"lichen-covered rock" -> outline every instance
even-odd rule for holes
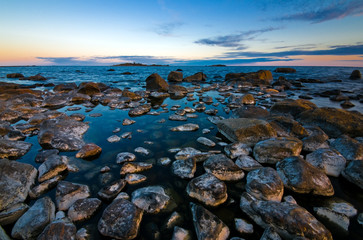
[[[274,164],[279,161],[287,157],[294,156],[299,156],[302,149],[302,143],[299,139],[292,137],[276,137],[278,138],[273,138],[258,142],[255,146],[253,150],[253,154],[256,160],[261,163],[265,163]]]
[[[143,214],[143,211],[132,203],[127,200],[121,199],[117,199],[112,202],[104,211],[101,218],[98,223],[98,229],[100,233],[104,236],[111,237],[111,238],[127,240],[136,238],[138,233]]]
[[[272,127],[276,130],[278,136],[281,137],[291,137],[302,138],[308,136],[308,133],[306,129],[298,122],[290,118],[283,116],[272,116],[267,119],[267,120]]]
[[[334,190],[332,185],[329,179],[325,173],[321,170],[313,166],[300,157],[289,157],[277,163],[276,167],[277,171],[281,178],[283,182],[285,187],[295,192],[300,193],[311,193],[316,195],[329,196],[334,195]]]
[[[89,143],[89,144],[84,145],[81,149],[76,155],[77,158],[88,159],[94,158],[101,154],[102,150],[102,148],[97,145],[93,143]]]
[[[338,152],[334,150],[327,148],[328,149],[321,148],[311,153],[306,155],[306,161],[308,162],[314,166],[322,170],[329,176],[331,176],[338,177],[343,170],[345,169],[346,163],[346,159]]]
[[[247,178],[246,190],[249,194],[258,199],[268,201],[281,201],[284,191],[284,186],[282,181],[280,177],[276,171],[272,168],[268,167],[263,167],[265,168],[260,168],[252,171],[248,173]]]
[[[67,240],[71,240],[76,239],[76,237],[77,229],[75,225],[67,219],[66,218],[64,219],[58,219],[50,223],[38,237],[37,240],[61,239]]]
[[[65,181],[62,181],[58,183],[56,191],[56,204],[59,210],[63,211],[69,209],[69,208],[73,203],[79,199],[83,199],[89,197],[90,195],[90,191],[88,186],[86,185],[78,184]]]
[[[307,100],[302,99],[294,100],[289,99],[287,100],[281,101],[276,103],[271,107],[270,112],[274,114],[283,115],[291,115],[295,117],[302,113],[307,111],[316,109],[317,107],[315,104]]]
[[[220,120],[217,125],[219,132],[223,134],[226,138],[233,142],[239,141],[239,142],[247,144],[248,146],[252,146],[258,142],[262,140],[268,139],[272,137],[277,137],[276,131],[272,128],[270,124],[263,120],[246,118],[239,118],[237,119],[228,119]]]
[[[165,189],[161,186],[148,186],[150,187],[146,187],[135,190],[132,194],[132,203],[134,204],[138,207],[142,209],[147,213],[156,214],[166,209],[172,204],[172,200],[169,195],[165,192]]]
[[[167,92],[167,91],[169,87],[168,83],[158,74],[156,73],[154,73],[147,77],[146,82],[146,89],[150,91],[154,91]]]
[[[119,179],[104,187],[98,192],[98,196],[102,199],[108,201],[110,201],[116,197],[121,191],[124,187],[125,187],[126,183],[125,179]]]
[[[194,156],[202,153],[202,152],[198,150],[191,147],[187,147],[185,148],[184,148],[177,152],[176,156],[175,154],[175,159],[180,160],[185,160]]]
[[[194,203],[190,203],[190,206],[193,217],[193,222],[196,234],[198,239],[203,240],[223,240],[228,239],[230,232],[228,226],[224,223],[216,216],[212,213],[203,207]]]
[[[45,197],[36,201],[32,207],[25,213],[21,216],[15,224],[12,230],[11,237],[18,239],[33,239],[39,235],[43,230],[55,217],[55,207],[53,201],[49,197]]]
[[[74,222],[88,219],[97,211],[101,204],[100,200],[96,198],[86,198],[84,199],[80,199],[74,202],[74,203],[69,209],[67,214],[70,220]]]
[[[331,143],[331,147],[335,149],[340,153],[348,160],[363,160],[363,143],[360,142],[346,135],[341,136]]]
[[[332,234],[318,220],[305,209],[296,204],[285,202],[267,201],[255,200],[252,196],[245,192],[242,195],[240,203],[240,208],[259,225],[264,228],[273,227],[283,238],[290,239],[301,237],[304,237],[308,239],[327,240],[332,240]]]
[[[362,189],[363,189],[363,160],[354,160],[356,161],[351,161],[346,168],[342,173],[343,177],[347,179],[349,181],[356,185]]]
[[[189,196],[198,200],[209,206],[217,206],[225,202],[228,197],[226,184],[217,178],[213,175],[209,173],[206,173],[202,175],[191,180],[188,184],[186,190]]]
[[[204,168],[207,173],[211,173],[219,179],[223,181],[234,181],[242,179],[244,177],[244,173],[242,169],[237,166],[234,162],[223,154],[218,154],[210,157],[203,163]]]
[[[303,142],[303,150],[312,152],[320,148],[327,148],[330,146],[326,143],[329,138],[327,134],[325,134],[325,132],[318,127],[313,127],[309,126],[304,128],[308,131],[308,136],[303,138],[302,140]]]
[[[20,141],[15,141],[3,139],[0,139],[0,158],[17,159],[25,155],[30,149],[32,145],[31,143]]]
[[[0,159],[0,211],[4,210],[18,203],[24,202],[28,196],[29,191],[31,187],[34,183],[37,176],[37,170],[32,166],[28,164],[12,161],[5,159]]]
[[[172,163],[172,170],[173,174],[180,177],[180,178],[187,179],[193,178],[196,170],[196,163],[195,159],[191,158],[189,158],[185,160],[177,160]]]

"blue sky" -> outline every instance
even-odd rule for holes
[[[42,0],[0,0],[0,65],[108,65],[125,62],[139,62],[151,64],[196,65],[224,64],[229,65],[286,65],[363,66],[363,0],[304,0],[275,0],[255,0],[198,1],[146,0],[132,1],[114,0],[100,1],[64,0],[60,1]]]

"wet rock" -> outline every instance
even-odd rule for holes
[[[69,105],[70,101],[70,97],[69,96],[61,95],[52,95],[54,96],[49,96],[45,98],[43,102],[43,106],[50,109],[58,109],[63,107]]]
[[[147,105],[141,105],[143,106],[139,106],[134,108],[129,111],[128,115],[132,117],[137,116],[143,115],[149,112],[151,108],[151,106]]]
[[[183,228],[176,226],[174,228],[173,234],[171,239],[174,240],[191,240],[192,238],[192,237],[191,233],[187,230]]]
[[[174,227],[178,225],[182,225],[184,220],[183,216],[179,213],[175,211],[169,216],[169,217],[166,221],[164,225],[163,224],[163,229],[169,230],[174,228]]]
[[[90,239],[90,234],[89,234],[87,229],[83,228],[82,228],[78,230],[76,234],[76,240],[86,240]]]
[[[339,105],[343,106],[341,107],[346,109],[354,107],[355,105],[351,102],[347,100],[345,101]]]
[[[126,132],[122,134],[121,137],[121,138],[125,139],[126,138],[131,139],[132,137],[132,132]]]
[[[94,94],[99,94],[101,91],[99,84],[94,82],[82,82],[79,87],[77,91],[78,93],[85,94],[91,96],[96,95]]]
[[[29,206],[23,203],[20,203],[13,205],[7,209],[4,210],[0,212],[0,225],[3,226],[11,224],[16,222],[29,208]]]
[[[34,187],[29,191],[29,197],[32,199],[36,199],[40,196],[56,186],[58,182],[62,180],[63,176],[59,175],[45,181]]]
[[[38,170],[39,174],[38,176],[38,180],[40,183],[50,179],[58,175],[67,170],[67,166],[66,162],[68,161],[66,156],[52,155],[48,159],[39,166]]]
[[[103,200],[108,201],[110,201],[116,197],[122,190],[125,187],[126,183],[125,179],[119,179],[104,187],[98,192],[98,196]]]
[[[230,232],[228,226],[224,223],[216,216],[212,213],[203,207],[194,203],[190,203],[190,206],[193,218],[193,222],[196,234],[198,239],[209,240],[223,240],[228,239]]]
[[[329,176],[331,176],[338,177],[343,170],[345,169],[346,163],[346,159],[338,152],[334,150],[330,149],[319,149],[307,155],[306,156],[306,161],[313,165],[314,166],[322,170]]]
[[[127,118],[123,120],[122,125],[126,126],[129,125],[134,124],[136,121],[129,119],[127,119]]]
[[[209,206],[217,206],[224,203],[228,197],[226,184],[217,178],[213,175],[209,173],[206,173],[202,175],[193,179],[188,183],[186,191],[189,196],[198,200]]]
[[[37,75],[31,76],[30,75],[29,80],[38,81],[43,81],[48,80],[46,78],[39,74],[35,74]]]
[[[236,230],[240,233],[243,234],[252,234],[254,230],[253,231],[253,226],[254,225],[250,224],[244,220],[239,218],[235,218],[234,221]]]
[[[168,93],[175,97],[183,97],[188,93],[188,89],[182,86],[176,85],[169,85],[169,88]]]
[[[235,162],[237,166],[246,171],[249,171],[257,169],[263,167],[261,164],[251,157],[250,156],[242,155],[240,156],[239,156]]]
[[[122,153],[118,153],[116,157],[116,162],[119,164],[126,162],[131,162],[135,160],[136,158],[136,157],[133,153],[127,152],[120,152]]]
[[[215,142],[214,142],[211,140],[205,137],[199,137],[198,139],[197,137],[197,142],[198,142],[206,146],[210,147],[214,147],[216,145]]]
[[[82,221],[90,218],[98,210],[101,205],[101,201],[99,199],[95,198],[87,198],[83,199],[80,199],[74,202],[74,203],[69,209],[67,214],[69,219],[74,222],[78,221]]]
[[[50,119],[54,119],[60,117],[65,117],[65,114],[57,111],[47,111],[43,113],[40,113],[36,114],[30,118],[28,122],[32,125],[39,125],[45,121]]]
[[[248,146],[252,146],[258,142],[262,140],[268,139],[276,136],[276,132],[270,125],[270,124],[263,120],[256,119],[242,118],[236,119],[227,119],[219,121],[217,125],[219,132],[223,134],[226,138],[233,142],[237,142],[236,141],[247,144]]]
[[[127,240],[136,238],[138,234],[139,229],[143,214],[143,211],[132,203],[127,200],[121,199],[117,199],[112,202],[104,211],[101,218],[98,223],[98,229],[101,234],[105,236],[117,239],[123,239]]]
[[[293,68],[289,68],[288,67],[284,68],[277,68],[273,71],[275,72],[280,73],[295,73],[296,71],[297,70]]]
[[[133,150],[137,153],[143,154],[142,155],[146,156],[150,154],[150,151],[147,149],[142,147],[138,147]]]
[[[169,87],[168,83],[158,74],[157,73],[153,73],[153,74],[149,76],[146,80],[146,89],[150,91],[154,91],[167,92],[167,91]]]
[[[147,177],[141,174],[128,174],[125,176],[125,180],[126,180],[128,184],[137,184],[143,182],[147,180]]]
[[[193,75],[187,77],[182,80],[186,82],[191,82],[198,81],[198,82],[202,81],[206,81],[207,77],[204,73],[200,72],[196,73]]]
[[[185,147],[187,148],[179,149],[178,151],[176,155],[175,154],[175,159],[180,160],[185,160],[194,156],[198,154],[201,154],[202,152],[191,147]]]
[[[302,149],[302,143],[299,139],[292,137],[276,137],[278,138],[273,138],[258,142],[255,146],[253,150],[253,154],[255,158],[258,162],[263,163],[274,164],[287,157],[294,156],[299,156]]]
[[[241,101],[242,104],[247,105],[254,105],[256,103],[255,100],[255,99],[252,94],[246,94],[242,96],[240,101]]]
[[[291,239],[299,237],[304,237],[308,239],[327,239],[332,240],[332,235],[317,219],[306,210],[298,205],[285,202],[266,201],[256,200],[247,193],[243,193],[241,198],[240,205],[241,210],[249,216],[259,225],[264,228],[273,227],[278,233],[281,236],[285,239]]]
[[[17,159],[25,155],[30,149],[32,145],[33,144],[21,141],[15,141],[3,139],[0,139],[0,158]]]
[[[356,70],[352,71],[352,72],[349,78],[353,80],[361,79],[362,77],[362,76],[359,70]]]
[[[334,190],[332,185],[329,179],[323,171],[313,166],[300,157],[289,157],[277,163],[276,167],[277,171],[281,178],[283,182],[285,187],[295,192],[300,193],[311,193],[315,195],[328,196],[334,195]]]
[[[124,163],[120,171],[120,173],[121,175],[129,173],[136,173],[144,171],[149,169],[152,168],[152,164],[148,163],[140,162],[127,162],[125,163]]]
[[[21,216],[15,224],[12,230],[11,237],[18,239],[32,239],[38,236],[49,223],[54,219],[55,215],[55,207],[53,201],[49,197],[45,197],[36,201],[32,207],[25,213]]]
[[[204,103],[197,103],[194,107],[195,110],[199,112],[201,112],[205,111],[206,107]]]
[[[2,121],[6,121],[11,123],[15,123],[21,120],[22,113],[21,112],[8,109],[4,109],[4,110],[0,112],[0,120]]]
[[[81,149],[76,155],[77,158],[88,159],[94,158],[100,155],[102,151],[102,148],[93,143],[89,143],[89,144],[84,145]]]
[[[363,160],[363,144],[356,140],[345,135],[341,136],[331,143],[331,147],[335,149],[339,152],[348,160]]]
[[[60,219],[54,221],[50,223],[38,237],[37,240],[61,239],[67,239],[71,240],[76,238],[77,229],[76,226],[67,219]]]
[[[183,80],[183,73],[179,71],[171,71],[168,76],[167,79],[170,82],[182,82]]]
[[[185,160],[177,160],[172,163],[172,170],[173,174],[180,177],[180,178],[187,179],[193,178],[196,170],[196,163],[195,159],[191,158],[189,158]]]
[[[169,116],[168,119],[172,121],[187,121],[187,117],[186,116],[176,115],[178,114],[173,114]]]
[[[363,135],[363,114],[356,112],[351,112],[344,110],[340,109],[323,107],[301,114],[299,118],[301,123],[315,125],[319,127],[327,134],[331,137],[335,138],[341,136],[339,135],[345,134],[351,137],[358,137]]]
[[[25,76],[23,74],[19,73],[9,73],[11,74],[7,74],[6,77],[9,78],[22,78]]]
[[[240,156],[247,155],[249,155],[252,151],[252,149],[250,147],[243,143],[239,142],[235,142],[228,145],[224,148],[226,155],[232,159],[234,159]]]
[[[14,161],[10,161],[6,159],[0,159],[0,211],[4,210],[18,203],[24,202],[28,195],[29,191],[31,187],[34,183],[37,176],[37,170],[31,165]]]
[[[261,240],[281,240],[281,238],[279,234],[275,231],[273,227],[267,227],[263,233],[263,234],[260,239]],[[304,240],[305,239],[303,236],[301,240]]]
[[[263,167],[265,168],[260,168],[252,171],[248,173],[247,178],[246,191],[252,196],[258,199],[268,201],[276,201],[280,202],[282,198],[284,191],[284,186],[282,181],[280,177],[276,171],[272,168],[268,167]]]
[[[329,139],[328,135],[318,127],[305,127],[308,133],[308,136],[302,139],[303,143],[303,150],[306,151],[314,151],[320,148],[328,148],[329,146],[326,141]]]
[[[100,117],[103,115],[100,113],[93,113],[88,115],[91,117]]]
[[[170,158],[166,157],[162,157],[164,158],[159,158],[158,161],[158,165],[167,166],[172,162]]]
[[[41,146],[45,149],[55,148],[61,151],[72,151],[79,150],[84,144],[82,136],[89,128],[88,124],[82,122],[76,121],[67,117],[59,118],[47,120],[42,123],[40,127],[40,131],[38,137],[38,141]]]
[[[197,124],[188,123],[188,124],[181,125],[176,127],[171,128],[171,131],[195,131],[199,129],[199,125]]]
[[[234,181],[242,179],[244,177],[244,173],[242,169],[237,166],[234,162],[223,154],[218,154],[210,157],[205,161],[203,165],[206,172],[212,174],[222,181]]]
[[[220,116],[211,116],[207,118],[208,120],[209,121],[214,124],[216,124],[221,120],[226,119],[224,117]]]
[[[363,213],[360,213],[358,216],[357,220],[360,225],[363,225]]]
[[[10,238],[6,233],[2,227],[0,225],[0,239],[5,240],[12,240]]]
[[[317,106],[313,103],[307,100],[300,99],[296,100],[293,100],[290,99],[282,101],[276,103],[271,107],[270,112],[271,113],[281,115],[291,115],[295,117],[304,112],[311,110],[317,109]]]
[[[354,160],[356,161],[351,161],[348,165],[345,170],[341,172],[344,178],[345,178],[352,183],[353,183],[362,189],[363,189],[363,160]]]
[[[107,140],[108,142],[113,143],[118,142],[122,139],[120,137],[116,135],[113,135],[107,138]]]
[[[314,207],[314,210],[317,216],[325,220],[326,220],[335,226],[347,232],[348,232],[348,228],[350,223],[349,220],[349,219],[346,215],[338,213],[335,212],[328,208],[324,207]]]
[[[272,127],[276,130],[278,136],[281,137],[292,137],[301,138],[309,136],[307,131],[301,124],[294,120],[293,119],[282,116],[272,116],[267,119],[267,120]]]
[[[90,191],[88,186],[86,185],[78,184],[65,181],[62,181],[58,183],[56,191],[56,204],[59,210],[63,211],[69,209],[70,206],[77,200],[86,198],[90,196]]]
[[[165,92],[151,92],[149,96],[150,99],[164,99],[170,97],[170,94]]]
[[[134,191],[131,196],[133,204],[142,209],[147,213],[156,214],[168,208],[172,201],[172,199],[165,193],[165,189],[163,187],[159,186],[150,186],[148,187],[140,188]]]

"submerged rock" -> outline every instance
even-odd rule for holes
[[[210,147],[214,147],[216,145],[215,142],[214,142],[211,140],[205,137],[199,137],[198,139],[197,137],[197,142],[198,142],[206,146]]]
[[[120,171],[120,174],[135,173],[141,172],[149,169],[152,168],[152,164],[148,163],[140,162],[127,162],[125,163],[124,163]]]
[[[175,114],[173,114],[169,116],[168,119],[172,121],[187,121],[187,116],[183,116]]]
[[[113,143],[118,142],[122,139],[120,137],[116,135],[113,135],[107,138],[107,140],[108,142]]]
[[[203,207],[194,203],[190,203],[190,206],[193,218],[193,222],[196,234],[198,239],[205,240],[224,240],[228,239],[230,232],[228,226],[224,223],[216,216],[212,213]]]
[[[88,186],[86,185],[78,184],[65,181],[62,181],[58,183],[56,191],[56,204],[59,210],[63,211],[69,209],[70,206],[77,200],[86,198],[90,196],[90,191]]]
[[[237,166],[234,162],[223,154],[217,154],[219,155],[214,155],[210,157],[205,161],[203,165],[206,172],[212,174],[222,181],[234,181],[242,179],[244,177],[244,173],[242,169]]]
[[[31,143],[20,141],[15,141],[3,139],[0,139],[0,158],[17,159],[25,155],[30,149],[32,145]]]
[[[171,131],[195,131],[199,129],[199,125],[197,124],[188,123],[190,124],[186,124],[171,128]]]
[[[150,187],[146,187],[135,190],[132,194],[132,203],[134,204],[138,207],[142,209],[147,213],[156,214],[163,210],[165,210],[171,203],[172,199],[165,193],[165,189],[163,187],[159,186],[148,186]]]
[[[121,199],[117,199],[112,202],[104,211],[101,218],[98,223],[98,229],[101,234],[105,236],[117,239],[122,239],[127,240],[136,238],[138,234],[139,229],[143,214],[143,211],[132,203],[127,200]]]
[[[119,164],[126,162],[130,162],[135,160],[136,158],[136,157],[133,153],[127,152],[120,152],[122,153],[118,153],[116,157],[116,162]]]

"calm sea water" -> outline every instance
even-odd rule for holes
[[[168,117],[173,111],[155,116],[146,115],[134,118],[135,124],[127,126],[122,126],[122,120],[129,117],[127,111],[117,109],[112,111],[107,106],[97,105],[89,114],[84,106],[80,105],[81,109],[75,112],[86,115],[85,122],[89,122],[90,127],[84,137],[86,142],[94,143],[102,147],[103,151],[99,158],[92,161],[79,160],[75,158],[76,152],[60,153],[69,156],[70,162],[78,167],[81,171],[74,173],[69,173],[65,180],[77,183],[86,184],[90,187],[93,197],[97,197],[97,193],[105,184],[120,178],[120,165],[116,164],[116,155],[121,152],[133,152],[136,147],[144,147],[151,151],[150,155],[146,156],[136,153],[137,161],[154,163],[153,169],[141,173],[148,178],[145,182],[134,185],[129,185],[123,190],[131,195],[134,190],[142,187],[154,185],[161,185],[173,191],[173,196],[178,204],[177,211],[183,215],[185,219],[181,226],[194,232],[189,207],[189,202],[194,200],[188,197],[185,191],[188,180],[183,180],[171,174],[171,166],[161,166],[157,164],[157,158],[168,157],[173,160],[175,155],[167,151],[172,148],[193,147],[202,151],[217,150],[223,151],[223,147],[217,145],[213,149],[200,144],[195,140],[200,136],[204,136],[216,142],[225,141],[214,125],[207,120],[208,115],[204,113],[196,113],[198,118],[189,118],[187,123],[197,123],[201,128],[195,132],[171,132],[170,128],[186,122],[169,121]],[[169,72],[181,68],[185,77],[201,71],[205,73],[208,78],[207,83],[222,82],[226,73],[233,72],[250,72],[264,69],[273,71],[276,67],[0,67],[0,81],[11,82],[30,85],[38,82],[30,81],[22,81],[5,78],[7,73],[19,72],[26,76],[34,75],[39,73],[50,79],[45,82],[57,84],[68,82],[80,83],[87,81],[102,82],[113,87],[126,88],[133,90],[144,90],[146,76],[156,72],[166,79]],[[313,78],[327,82],[323,84],[312,84],[304,83],[305,88],[295,93],[295,98],[300,94],[311,94],[333,89],[340,89],[348,95],[363,95],[363,80],[349,80],[350,73],[357,68],[363,73],[363,68],[327,67],[296,67],[297,73],[293,74],[284,74],[272,73],[275,80],[280,76],[284,76],[288,79]],[[249,219],[239,208],[239,199],[244,187],[245,179],[238,183],[228,183],[229,201],[218,208],[208,208],[215,214],[223,220],[229,227],[231,231],[231,236],[239,236],[248,239],[259,239],[263,230],[254,224],[255,234],[242,236],[234,230],[234,218]],[[363,194],[361,190],[340,177],[331,179],[336,192],[335,196],[352,203],[359,213],[363,211]],[[138,239],[151,239],[149,229],[155,227],[161,229],[170,214],[161,214],[157,215],[144,215]],[[104,203],[102,207],[92,219],[77,224],[77,228],[86,227],[90,231],[93,239],[108,239],[99,235],[96,225],[104,210],[108,204]],[[361,239],[362,235],[361,229],[355,216],[351,221],[350,233],[342,233],[331,227],[335,239]],[[298,195],[287,191],[286,195],[291,194],[297,199],[298,203],[312,212],[313,207],[320,206],[326,198]],[[40,167],[34,160],[36,155],[41,149],[36,136],[30,136],[25,140],[33,144],[31,150],[18,161],[31,164],[36,167]],[[132,139],[123,139],[117,143],[109,143],[106,139],[113,134],[113,130],[119,126],[121,130],[117,135],[127,132],[132,132]],[[189,102],[185,99],[174,100],[169,98],[163,101],[169,110],[173,105],[181,105],[181,109],[187,106],[192,107],[193,102]],[[326,98],[314,97],[313,101],[319,106],[332,106],[340,108],[339,103],[333,102]],[[227,118],[231,116],[223,111],[224,104],[219,106],[207,105],[207,109],[217,109],[219,115]],[[356,100],[351,101],[356,105],[352,110],[363,112],[363,104]],[[111,169],[110,173],[101,174],[99,169],[108,165]],[[202,164],[198,164],[196,177],[204,172]],[[46,194],[55,200],[55,188]],[[57,110],[71,114],[75,111],[68,111],[68,106]],[[95,118],[88,115],[92,113],[102,113],[101,117]],[[218,92],[213,91],[205,93],[214,97],[218,96]],[[204,127],[212,131],[207,134],[202,134]],[[164,239],[170,239],[170,233],[160,236]],[[131,72],[133,75],[122,75],[123,72]],[[165,123],[159,123],[159,119],[166,119]],[[116,69],[112,72],[106,71],[111,68]],[[155,109],[151,111],[161,111],[161,109]],[[334,82],[339,79],[343,82]]]

